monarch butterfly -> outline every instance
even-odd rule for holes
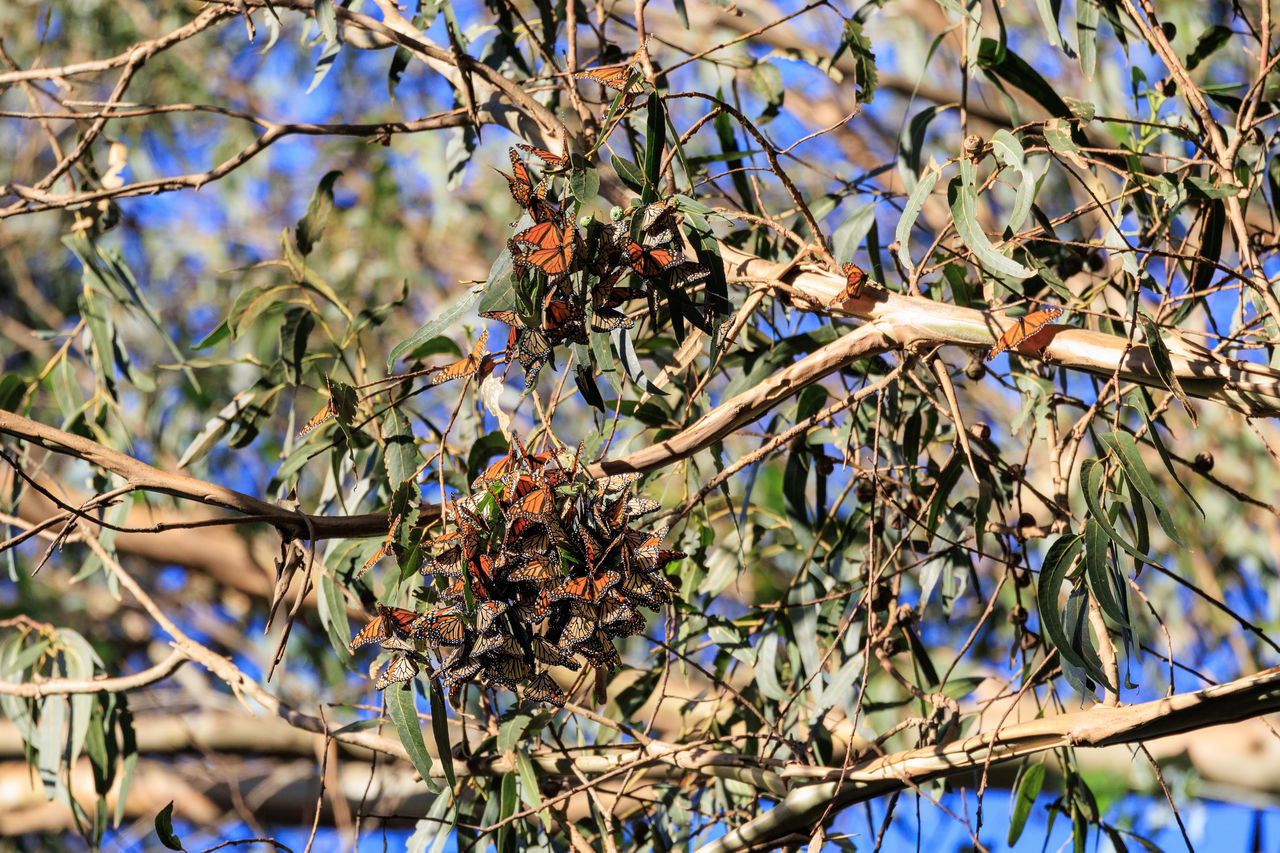
[[[559,567],[544,555],[538,554],[529,554],[519,566],[508,573],[506,580],[510,582],[528,582],[542,585],[546,585],[559,581],[560,577]]]
[[[516,355],[526,375],[526,387],[532,386],[536,380],[537,374],[552,354],[551,345],[547,338],[541,331],[534,329],[522,329],[518,335]]]
[[[507,179],[512,197],[521,208],[527,208],[532,201],[535,188],[531,175],[526,164],[517,153],[515,148],[509,148],[509,157],[513,173],[509,174],[497,170]]]
[[[643,633],[646,627],[646,621],[640,614],[634,613],[630,618],[604,627],[603,632],[610,637],[618,637],[631,636]]]
[[[537,223],[529,228],[516,234],[511,240],[518,245],[527,245],[542,248],[557,246],[561,239],[562,228],[558,223],[547,221]]]
[[[563,650],[568,651],[591,638],[595,631],[595,622],[581,615],[574,615],[563,629],[558,642],[558,647]]]
[[[544,309],[544,329],[555,336],[562,338],[571,338],[576,337],[584,319],[581,305],[572,305],[566,301],[552,299],[547,302]]]
[[[483,318],[494,319],[513,327],[520,328],[524,326],[523,322],[516,311],[511,309],[487,312],[482,312],[478,315]]]
[[[561,149],[567,153],[557,154],[555,154],[547,150],[530,145],[524,144],[520,144],[518,148],[539,158],[546,164],[558,170],[568,165],[569,159],[567,152],[567,148]]]
[[[461,612],[455,607],[449,607],[436,610],[425,615],[421,624],[417,630],[418,635],[422,636],[434,643],[441,645],[456,646],[461,644],[465,641],[467,627]]]
[[[535,659],[545,664],[555,666],[564,666],[576,671],[580,668],[578,663],[568,654],[542,637],[534,636],[530,642],[530,648]]]
[[[397,514],[390,527],[387,537],[378,549],[368,558],[355,577],[359,579],[383,557],[392,555],[395,535],[402,520],[402,514]]]
[[[635,615],[635,611],[620,594],[614,592],[602,599],[599,605],[599,621],[602,626],[609,626],[630,618]]]
[[[479,662],[471,661],[449,672],[445,677],[442,684],[445,690],[451,692],[459,684],[470,679],[480,671],[481,665]]]
[[[621,91],[625,90],[628,95],[639,93],[643,88],[643,81],[638,74],[632,80],[633,61],[625,64],[597,67],[577,72],[575,76],[584,79],[591,79],[610,88]]]
[[[476,630],[481,633],[486,632],[497,617],[501,615],[509,608],[506,602],[490,600],[479,603],[475,615]]]
[[[525,622],[531,625],[538,624],[547,619],[551,611],[547,590],[539,590],[535,598],[527,601],[519,602],[516,606],[517,615]]]
[[[337,410],[335,402],[331,395],[326,403],[325,407],[308,421],[298,433],[299,437],[305,436],[329,420],[336,416]]]
[[[590,665],[598,669],[612,670],[621,665],[622,661],[611,641],[603,635],[598,634],[576,648],[575,652],[582,654],[587,660]]]
[[[540,673],[525,688],[524,694],[526,700],[559,706],[563,706],[566,700],[566,696],[559,686],[545,673]]]
[[[1009,349],[1018,347],[1023,342],[1037,333],[1040,329],[1063,313],[1062,309],[1058,307],[1047,307],[1027,314],[1020,318],[1010,327],[1003,332],[989,352],[985,359],[990,360]]]
[[[598,310],[593,313],[591,321],[592,328],[596,331],[609,331],[622,328],[631,328],[634,324],[634,319],[611,310],[602,312]]]
[[[654,610],[660,609],[667,599],[667,595],[653,578],[637,572],[633,572],[625,577],[619,587],[619,591],[622,595]]]
[[[841,290],[828,304],[835,305],[860,296],[866,282],[866,276],[865,272],[853,264],[845,262],[842,266],[842,270],[846,278],[846,284]]]
[[[516,684],[532,677],[534,673],[533,668],[520,657],[499,657],[483,665],[483,672],[486,679],[514,689]]]
[[[653,548],[637,548],[634,552],[634,564],[643,569],[654,571],[660,570],[672,561],[683,559],[687,556],[684,552],[675,549]]]
[[[525,266],[531,266],[541,271],[550,278],[555,279],[568,273],[572,265],[576,240],[576,226],[571,222],[566,224],[557,238],[547,243],[541,243],[538,248],[524,256],[522,261]]]
[[[566,579],[548,593],[551,601],[556,601],[568,599],[587,602],[592,602],[598,600],[610,589],[617,585],[621,578],[618,572],[612,571],[607,571],[594,577],[579,577]]]
[[[683,257],[667,249],[656,247],[647,247],[630,240],[625,250],[629,264],[634,272],[642,278],[655,278],[670,269],[684,262]]]
[[[403,655],[393,659],[375,683],[376,690],[383,690],[390,685],[411,680],[419,673],[419,667],[411,655]]]
[[[524,651],[516,640],[509,635],[498,633],[478,639],[472,647],[472,656],[477,657],[481,655],[492,654],[520,657],[524,656]]]
[[[685,260],[671,270],[669,282],[670,287],[674,289],[684,289],[709,277],[711,273],[710,269],[703,265],[692,261]]]
[[[656,501],[648,498],[640,497],[629,498],[626,502],[626,511],[629,517],[638,517],[658,510],[662,506]]]
[[[678,233],[678,210],[673,202],[658,202],[649,205],[644,212],[644,222],[642,229],[654,243],[667,242],[675,238]]]
[[[529,517],[541,521],[550,522],[554,520],[556,509],[554,499],[548,486],[542,484],[526,494],[516,503],[512,507],[510,514],[519,517]]]
[[[479,370],[482,361],[487,354],[488,329],[484,329],[481,333],[471,353],[466,357],[458,361],[443,367],[428,380],[428,386],[434,386],[449,381],[474,374]]]
[[[365,645],[376,642],[389,649],[412,650],[416,648],[409,639],[417,634],[417,625],[422,615],[414,611],[377,604],[377,615],[357,633],[350,643],[348,648],[351,653]]]

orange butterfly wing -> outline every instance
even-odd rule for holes
[[[487,351],[488,330],[486,328],[478,338],[472,352],[466,357],[442,368],[429,379],[428,385],[432,386],[474,374],[478,371]]]
[[[846,277],[846,286],[828,303],[834,305],[860,296],[866,282],[866,276],[865,272],[851,263],[844,263],[841,268]]]
[[[1024,341],[1036,334],[1040,329],[1063,313],[1062,309],[1057,307],[1050,307],[1031,312],[1021,318],[1004,332],[996,342],[985,358],[991,360],[1003,352],[1018,346]]]

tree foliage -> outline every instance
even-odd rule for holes
[[[11,156],[0,168],[0,551],[9,578],[0,600],[0,709],[22,750],[6,756],[61,806],[57,820],[14,805],[0,827],[23,850],[71,830],[93,849],[140,818],[169,849],[232,838],[227,813],[264,835],[282,825],[405,830],[408,848],[670,850],[880,847],[906,795],[937,803],[973,845],[1016,842],[1027,826],[1075,845],[1156,846],[1122,789],[1166,798],[1176,817],[1195,789],[1171,790],[1160,767],[1188,752],[1167,737],[1257,718],[1280,707],[1275,639],[1276,415],[1280,410],[1275,57],[1270,6],[1124,2],[980,3],[651,4],[242,0],[166,5],[31,0],[1,8],[0,122]],[[1232,775],[1226,749],[1190,760],[1188,780]],[[1109,746],[1152,768],[1150,777],[1101,774]],[[983,818],[992,785],[1011,789],[1008,820]],[[305,792],[276,790],[277,774],[301,766]],[[869,836],[852,841],[854,805],[866,803]],[[216,758],[217,779],[191,772],[190,755]]]

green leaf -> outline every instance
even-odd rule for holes
[[[897,156],[899,170],[903,178],[904,186],[913,193],[920,174],[922,148],[928,125],[942,112],[955,108],[950,104],[936,104],[922,110],[911,118],[904,133],[899,137]]]
[[[999,252],[993,247],[978,221],[976,188],[972,163],[966,157],[960,160],[961,176],[952,180],[948,188],[948,199],[957,233],[984,266],[993,272],[1021,280],[1032,276],[1034,272]]]
[[[170,801],[156,816],[154,822],[157,835],[161,843],[170,850],[181,851],[185,850],[177,836],[173,833],[172,822],[172,813],[174,802]]]
[[[516,753],[517,770],[519,774],[522,800],[531,808],[537,810],[542,810],[542,801],[534,766],[527,752],[520,751]],[[552,826],[549,810],[538,811],[538,816],[542,823],[545,831],[550,832]]]
[[[1105,472],[1104,466],[1095,460],[1085,460],[1081,467],[1081,488],[1092,518],[1103,528],[1111,540],[1140,561],[1154,566],[1158,564],[1126,540],[1111,524],[1107,514],[1101,503],[1101,497]]]
[[[937,479],[936,491],[928,509],[926,525],[926,543],[931,544],[937,530],[939,517],[947,505],[953,491],[964,469],[960,454],[953,454],[950,460]]]
[[[995,39],[983,38],[979,49],[978,64],[989,74],[1000,78],[1025,92],[1041,105],[1052,117],[1070,118],[1073,114],[1055,90],[1037,71],[1006,46],[1002,51]]]
[[[307,211],[295,226],[295,237],[299,251],[304,257],[308,255],[320,239],[334,206],[333,184],[343,173],[339,170],[331,170],[321,178],[308,203]],[[318,18],[321,4],[317,2],[316,7]],[[329,12],[331,16],[333,11],[330,3]]]
[[[1019,231],[1029,215],[1035,192],[1036,181],[1034,175],[1027,165],[1023,147],[1016,137],[1005,129],[999,129],[994,134],[991,141],[994,157],[1006,166],[1018,172],[1019,176],[1014,203],[1010,215],[1008,226],[1013,232]]]
[[[432,729],[440,762],[451,791],[456,787],[456,779],[452,762],[452,750],[448,730],[446,705],[438,679],[432,679],[430,683],[429,699],[430,703]]]
[[[120,730],[120,756],[121,778],[113,820],[113,825],[118,827],[123,819],[125,805],[138,759],[138,752],[132,716],[127,706],[127,694],[123,693],[116,696],[120,709],[117,719]]]
[[[498,829],[496,835],[496,846],[498,853],[510,853],[516,849],[515,842],[516,840],[511,831],[513,825],[505,819],[515,813],[518,804],[517,777],[515,773],[505,773],[502,779],[501,786],[499,820],[502,824]]]
[[[1196,419],[1190,401],[1173,369],[1170,353],[1155,323],[1146,314],[1139,312],[1139,318],[1144,330],[1144,340],[1148,347],[1157,376],[1181,403],[1195,425]]]
[[[597,197],[600,185],[599,172],[592,166],[580,154],[572,154],[573,169],[569,178],[569,189],[574,198],[581,204],[585,204],[593,200]]]
[[[387,411],[383,424],[386,443],[385,460],[390,486],[394,489],[414,476],[418,466],[418,448],[406,416],[396,408],[392,408]]]
[[[422,343],[438,335],[475,303],[485,291],[487,283],[474,285],[463,293],[452,305],[423,325],[408,338],[393,347],[388,357],[387,366],[388,372],[392,372],[396,363],[403,354],[412,350]]]
[[[1129,395],[1128,403],[1142,413],[1148,429],[1148,435],[1152,444],[1156,449],[1166,470],[1174,481],[1192,502],[1203,517],[1205,516],[1204,510],[1192,494],[1183,479],[1175,473],[1170,458],[1154,422],[1151,420],[1148,407],[1140,390],[1136,390]]]
[[[854,60],[854,82],[859,87],[858,102],[865,104],[872,101],[878,85],[878,78],[874,53],[871,49],[871,43],[864,33],[862,23],[855,17],[845,18],[841,44],[839,50],[843,51],[847,46]]]
[[[1092,80],[1096,68],[1097,46],[1097,27],[1099,16],[1097,5],[1091,0],[1078,0],[1075,15],[1079,61],[1082,73],[1086,79]]]
[[[333,42],[338,40],[338,30],[333,0],[315,0],[314,7],[314,12],[317,23],[326,40]]]
[[[935,186],[940,176],[940,171],[931,168],[917,183],[908,198],[895,230],[895,239],[898,243],[898,258],[908,270],[914,268],[909,251],[910,232],[918,218],[924,203]]]
[[[416,697],[412,681],[391,686],[384,690],[388,716],[395,726],[401,742],[415,768],[424,781],[434,792],[437,788],[430,775],[432,762],[426,748],[417,714]]]
[[[1208,27],[1199,37],[1195,47],[1185,60],[1186,71],[1194,70],[1201,63],[1227,44],[1233,34],[1231,28],[1216,24]]]
[[[1167,504],[1157,487],[1142,459],[1133,436],[1123,430],[1100,435],[1100,439],[1116,453],[1126,477],[1130,482],[1152,505],[1162,529],[1174,542],[1183,547],[1188,547],[1175,528],[1173,520],[1167,509]]]
[[[177,468],[181,469],[202,458],[215,446],[220,439],[228,433],[244,411],[252,405],[257,395],[256,391],[248,390],[237,394],[215,415],[205,425],[192,439],[178,461]]]
[[[644,174],[636,164],[627,158],[617,155],[613,155],[610,161],[620,181],[631,190],[638,193],[643,191],[645,185]]]
[[[1022,832],[1028,817],[1041,790],[1045,773],[1045,764],[1037,763],[1026,768],[1019,781],[1015,793],[1016,799],[1010,820],[1007,842],[1011,847],[1016,843]]]
[[[732,182],[739,196],[744,210],[754,215],[758,213],[754,195],[751,191],[744,169],[744,161],[739,157],[727,160]],[[735,135],[731,118],[728,113],[721,112],[712,120],[720,147],[726,153],[733,152],[741,154]],[[717,90],[717,99],[723,99],[723,93]]]
[[[835,258],[842,261],[850,259],[857,250],[874,220],[875,206],[874,203],[859,206],[836,228],[832,238],[832,251]]]
[[[649,97],[647,106],[648,118],[646,129],[644,174],[645,181],[641,196],[643,203],[648,204],[657,199],[663,153],[665,149],[666,129],[666,115],[661,98],[657,92],[652,92]]]
[[[1083,537],[1078,534],[1063,534],[1050,545],[1043,562],[1037,586],[1037,600],[1038,614],[1045,639],[1048,644],[1059,649],[1062,656],[1081,668],[1086,666],[1072,648],[1063,626],[1058,604],[1058,599],[1064,579],[1076,554],[1080,551]]]
[[[1109,538],[1097,520],[1091,517],[1087,520],[1085,528],[1085,575],[1090,592],[1101,608],[1103,612],[1119,625],[1126,627],[1132,627],[1127,605],[1122,605],[1117,596],[1117,592],[1112,580],[1109,562]]]
[[[320,571],[317,593],[320,619],[332,646],[340,659],[346,664],[350,659],[348,647],[351,636],[351,632],[344,599],[329,571]]]

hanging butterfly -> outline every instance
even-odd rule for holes
[[[828,304],[835,305],[860,296],[866,283],[866,273],[852,263],[845,262],[842,266],[842,270],[846,278],[846,284],[841,290]]]
[[[498,633],[478,639],[473,646],[471,652],[473,657],[478,657],[482,655],[498,655],[512,657],[524,657],[524,651],[516,640],[509,635]]]
[[[528,600],[518,602],[516,606],[517,616],[524,622],[530,625],[538,624],[547,619],[551,612],[550,601],[546,589],[540,589],[536,596]]]
[[[568,274],[572,266],[576,240],[576,226],[571,222],[564,226],[561,232],[551,241],[538,244],[540,246],[522,257],[524,265],[538,269],[552,280]]]
[[[626,315],[610,310],[605,311],[595,310],[591,319],[591,328],[596,331],[611,331],[617,329],[631,328],[634,324],[634,320]]]
[[[538,584],[542,587],[558,583],[561,576],[558,566],[539,553],[529,553],[519,565],[507,573],[507,583],[525,583]]]
[[[482,363],[487,353],[488,329],[481,332],[471,353],[466,357],[458,361],[443,367],[428,380],[428,386],[435,386],[456,379],[476,374],[480,369]]]
[[[415,634],[437,644],[452,646],[460,645],[465,641],[467,625],[461,612],[455,607],[445,607],[425,614]]]
[[[474,661],[469,661],[456,669],[451,671],[446,674],[442,681],[442,687],[447,692],[451,692],[462,683],[467,681],[476,675],[481,670],[481,663]]]
[[[633,636],[643,633],[646,628],[646,621],[640,614],[635,613],[630,618],[602,627],[604,634],[609,637],[624,637]]]
[[[586,602],[594,602],[619,583],[621,576],[617,571],[607,571],[593,577],[577,577],[567,579],[549,591],[549,596],[552,601],[571,600]]]
[[[503,656],[492,660],[483,666],[483,674],[486,679],[503,685],[513,690],[517,684],[531,678],[534,674],[534,670],[523,658]]]
[[[535,659],[550,666],[564,666],[576,672],[581,666],[567,653],[540,636],[533,636],[530,640],[530,649]]]
[[[377,550],[368,558],[354,578],[358,580],[384,556],[392,556],[395,537],[398,528],[402,520],[402,514],[397,514],[390,527],[387,537]]]
[[[658,277],[668,270],[684,262],[684,257],[666,248],[650,246],[644,246],[634,241],[630,241],[625,248],[628,263],[633,271],[642,278],[649,279]]]
[[[523,231],[516,234],[511,240],[517,245],[524,245],[539,248],[545,248],[559,246],[563,229],[559,223],[547,221],[537,223]],[[509,326],[516,324],[508,322]]]
[[[324,408],[309,420],[299,432],[297,436],[301,437],[305,436],[319,427],[329,420],[336,416],[337,410],[335,402],[332,396],[330,396]]]
[[[986,356],[986,360],[990,360],[1009,349],[1018,347],[1025,341],[1035,335],[1047,324],[1061,315],[1064,311],[1058,307],[1047,307],[1029,313],[1018,319],[1014,324],[1004,331]]]
[[[418,665],[411,655],[402,655],[393,659],[388,665],[386,669],[375,682],[375,688],[380,691],[393,684],[409,681],[415,677],[419,671]]]
[[[388,649],[403,650],[416,650],[412,638],[417,635],[422,615],[415,611],[383,605],[379,603],[377,607],[377,615],[357,633],[350,643],[348,649],[351,654],[357,649],[375,642]]]
[[[530,701],[558,706],[563,706],[566,700],[566,696],[561,688],[545,673],[541,673],[524,687],[524,698]]]
[[[476,630],[481,633],[486,632],[497,617],[503,614],[508,608],[508,603],[501,601],[488,600],[478,604],[474,615]]]
[[[509,148],[509,156],[512,169],[511,175],[497,169],[508,181],[512,197],[521,208],[528,208],[532,200],[535,188],[532,176],[525,162],[517,153],[515,148]]]
[[[634,572],[625,577],[618,588],[619,592],[626,597],[654,610],[660,610],[668,598],[654,577]]]
[[[588,618],[578,615],[572,617],[564,627],[559,639],[558,647],[565,651],[569,651],[590,639],[595,634],[595,623]]]
[[[617,591],[612,591],[600,601],[598,608],[598,620],[601,626],[607,626],[614,625],[635,615],[635,611]]]
[[[583,655],[590,665],[598,669],[612,670],[621,665],[622,661],[611,641],[601,634],[597,634],[587,641],[575,648],[575,652]]]
[[[669,288],[682,290],[709,278],[711,273],[710,269],[703,265],[693,261],[684,260],[671,269],[668,281]]]
[[[516,357],[525,373],[526,388],[531,387],[534,383],[541,368],[551,358],[552,350],[550,342],[542,331],[526,328],[519,331],[517,340]]]
[[[567,154],[567,148],[561,148],[565,153],[555,154],[547,150],[526,144],[519,144],[518,148],[539,158],[545,164],[553,169],[558,170],[566,168],[569,164],[569,158]]]

